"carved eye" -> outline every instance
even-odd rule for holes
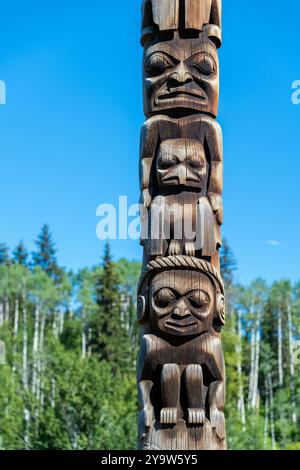
[[[173,65],[167,56],[162,53],[155,53],[150,56],[146,62],[145,67],[146,74],[151,77],[153,77],[158,76],[163,74],[167,68]]]
[[[205,163],[201,161],[196,157],[195,157],[192,156],[187,158],[187,162],[190,167],[196,170],[199,170],[203,168],[204,164]]]
[[[172,304],[176,301],[176,297],[173,291],[167,288],[163,288],[155,294],[154,301],[155,299],[155,304],[160,308],[165,308]]]
[[[201,74],[209,76],[210,75],[216,72],[216,66],[214,61],[213,58],[208,55],[202,55],[195,61],[194,66]]]
[[[173,155],[163,155],[159,158],[158,163],[158,168],[161,169],[167,169],[176,166],[178,163],[178,159]]]
[[[188,296],[188,299],[192,307],[197,308],[202,308],[210,303],[210,298],[208,294],[205,291],[201,290],[194,290],[196,291],[192,291]]]

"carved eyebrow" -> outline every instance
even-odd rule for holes
[[[193,60],[197,57],[200,56],[204,56],[202,55],[209,57],[214,63],[217,67],[217,61],[215,57],[209,52],[205,51],[199,51],[187,58],[189,59],[186,60]]]
[[[168,291],[172,293],[175,297],[177,297],[179,293],[175,290],[170,287],[160,287],[155,291],[154,292],[154,297],[155,297],[162,291]]]
[[[183,295],[186,297],[191,297],[195,294],[204,294],[205,298],[207,298],[209,301],[210,302],[212,301],[211,296],[210,297],[209,293],[202,289],[195,289]]]
[[[164,44],[160,44],[160,46],[158,50],[156,47],[157,46],[153,46],[148,49],[145,55],[145,60],[146,60],[154,54],[157,53],[161,53],[167,55],[170,59],[174,61],[174,59],[178,61],[179,63],[182,59],[181,60],[180,55],[176,50],[166,46]]]
[[[173,158],[173,157],[177,159],[178,160],[179,160],[178,155],[179,154],[175,154],[171,152],[167,152],[165,153],[160,155],[160,156],[158,160],[158,161],[163,160],[165,158]]]

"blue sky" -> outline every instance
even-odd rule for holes
[[[0,107],[1,146],[0,239],[13,247],[22,237],[29,248],[44,222],[49,223],[57,243],[60,264],[74,269],[95,264],[100,258],[103,243],[96,238],[96,207],[102,203],[117,203],[119,195],[128,195],[130,204],[138,201],[138,154],[140,126],[143,122],[141,90],[141,50],[139,43],[140,0],[86,1],[21,1],[4,2],[1,7],[0,78],[7,84],[7,104]],[[300,279],[298,239],[300,241],[299,205],[300,141],[300,106],[291,105],[292,83],[300,78],[299,27],[300,1],[288,1],[286,14],[281,0],[231,0],[224,2],[223,26],[224,42],[220,52],[221,78],[221,93],[219,119],[224,131],[225,160],[224,191],[225,221],[223,232],[232,246],[239,264],[238,280],[247,283],[258,275],[270,280],[286,277],[296,280]],[[112,248],[115,257],[141,258],[141,251],[138,241],[113,241]]]

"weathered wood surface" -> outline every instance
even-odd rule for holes
[[[138,289],[138,319],[143,329],[138,375],[140,411],[139,416],[139,448],[151,450],[221,450],[226,449],[226,436],[224,410],[225,400],[225,370],[221,340],[221,328],[225,322],[225,293],[220,273],[219,252],[221,241],[223,173],[223,149],[221,128],[215,120],[218,111],[219,89],[219,68],[217,48],[221,41],[221,0],[144,0],[142,8],[142,42],[144,46],[143,73],[144,112],[148,119],[141,130],[140,161],[141,213],[142,231],[141,242],[144,248],[143,268]]]
[[[194,31],[201,32],[206,31],[209,36],[219,48],[222,39],[221,22],[221,0],[143,0],[142,9],[142,26],[141,41],[143,45],[151,37],[159,33],[178,31]],[[179,13],[184,12],[184,14]]]
[[[157,42],[157,39],[151,40],[145,50],[143,62],[144,74],[143,86],[144,92],[144,113],[149,117],[158,113],[178,115],[193,111],[202,112],[216,117],[218,111],[219,89],[219,71],[218,56],[216,47],[203,32],[202,38],[191,38],[183,39],[175,32],[175,37],[170,40]]]

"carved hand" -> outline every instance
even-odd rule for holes
[[[196,408],[189,408],[188,411],[188,420],[189,424],[193,424],[204,425],[205,423],[205,411],[204,409]]]
[[[160,420],[162,425],[173,424],[177,424],[178,420],[178,409],[176,408],[163,408],[161,411]]]
[[[176,256],[181,254],[181,241],[177,240],[171,240],[169,247],[169,255],[172,256]]]
[[[185,245],[185,254],[188,256],[195,256],[195,243],[193,242],[186,242]]]

